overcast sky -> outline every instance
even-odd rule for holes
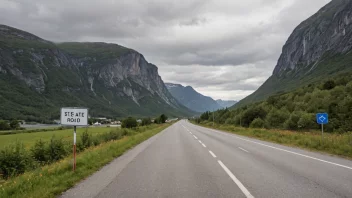
[[[45,39],[58,42],[63,41],[99,41],[116,43],[136,50],[143,54],[148,61],[158,66],[159,73],[165,82],[170,82],[193,86],[199,92],[217,99],[230,99],[239,100],[255,91],[271,74],[280,55],[282,47],[294,28],[301,22],[316,12],[331,0],[59,0],[0,0],[0,23],[8,25],[31,32]]]

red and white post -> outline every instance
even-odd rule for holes
[[[75,171],[76,167],[76,126],[74,126],[74,135],[73,150],[73,171]]]

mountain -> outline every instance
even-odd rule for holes
[[[236,104],[237,102],[238,101],[230,100],[223,100],[219,99],[215,101],[222,107],[225,108],[230,107]]]
[[[194,90],[191,86],[187,86],[185,87],[179,84],[166,83],[166,86],[170,93],[182,104],[188,108],[194,111],[199,112],[211,111],[219,109],[223,108],[217,103],[217,102],[210,97],[206,96],[203,95]]]
[[[352,1],[348,0],[333,0],[312,16],[297,26],[283,47],[281,55],[271,77],[256,91],[252,94],[239,102],[236,106],[240,106],[262,100],[272,95],[279,94],[290,91],[299,87],[320,81],[333,76],[352,71],[351,65],[352,61]]]
[[[4,25],[0,25],[0,107],[0,119],[9,119],[13,118],[37,121],[45,121],[59,118],[59,108],[66,106],[79,106],[88,107],[91,116],[122,117],[131,115],[138,116],[151,116],[166,112],[169,116],[186,115],[192,115],[191,111],[179,103],[168,91],[158,73],[158,69],[155,65],[148,63],[141,54],[133,50],[115,44],[101,43],[63,43],[57,44],[47,41],[29,33]]]

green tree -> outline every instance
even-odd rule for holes
[[[21,126],[20,125],[18,120],[11,120],[10,124],[9,124],[11,129],[17,129]]]
[[[323,85],[323,89],[328,90],[329,90],[333,89],[336,85],[335,81],[333,80],[330,80],[326,81]]]
[[[152,122],[151,123],[151,118],[145,118],[143,119],[142,120],[142,126],[150,125]]]
[[[129,117],[127,118],[122,121],[121,127],[124,128],[132,128],[137,127],[137,122],[135,118]]]
[[[300,114],[296,112],[293,112],[287,120],[285,121],[284,126],[285,129],[293,130],[297,130],[298,128],[298,122],[300,118]]]
[[[0,120],[0,130],[10,130],[11,128],[8,122],[4,120]]]
[[[168,118],[165,114],[161,114],[163,115],[160,115],[159,119],[160,123],[165,123]]]
[[[257,118],[253,120],[250,125],[250,128],[263,128],[265,123],[264,120],[261,119],[261,118]]]
[[[282,110],[272,109],[267,116],[266,119],[268,123],[271,127],[279,128],[282,127],[284,122],[288,119],[289,115],[287,111]]]

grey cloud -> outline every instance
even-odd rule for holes
[[[97,41],[114,42],[136,50],[144,54],[148,61],[156,64],[164,80],[187,84],[206,92],[217,98],[221,98],[220,94],[231,93],[235,99],[239,99],[245,95],[255,90],[271,73],[280,54],[282,46],[292,31],[300,22],[316,12],[321,7],[330,1],[328,0],[253,0],[239,1],[217,0],[130,0],[126,1],[116,0],[97,1],[93,0],[38,0],[34,1],[14,0],[0,0],[0,23],[28,31],[50,41]]]

